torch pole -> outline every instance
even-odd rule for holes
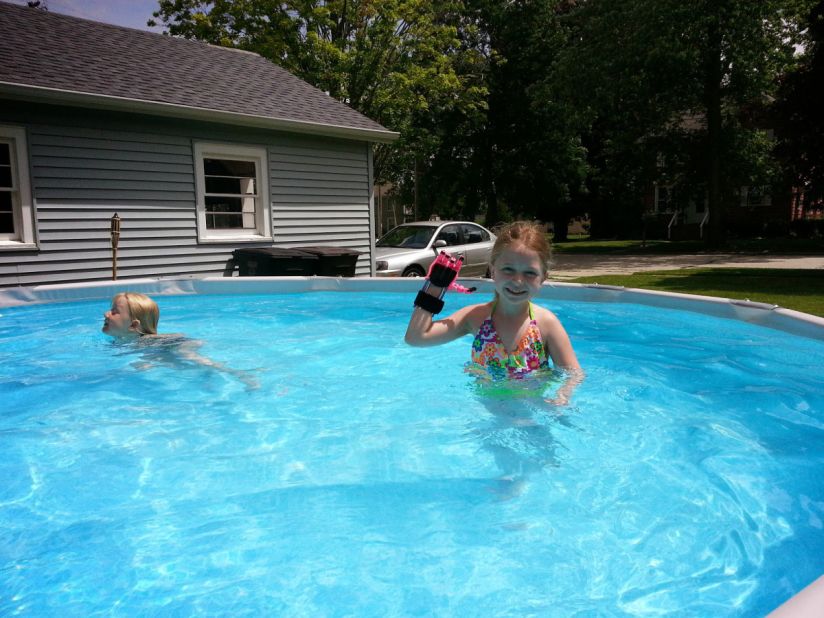
[[[111,235],[112,257],[112,280],[117,280],[117,252],[120,234],[120,226],[121,220],[116,212],[111,219]]]

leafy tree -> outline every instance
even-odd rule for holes
[[[431,148],[425,153],[419,152],[401,176],[400,193],[405,202],[415,204],[417,218],[425,218],[434,213],[447,218],[474,218],[481,208],[484,179],[479,169],[478,142],[487,121],[487,79],[490,51],[487,34],[481,27],[476,14],[464,4],[455,21],[457,45],[454,50],[453,63],[456,73],[466,92],[476,99],[477,104],[430,107],[419,112],[413,122],[428,134]]]
[[[503,3],[496,0],[468,0],[465,5],[464,24],[470,24],[468,42],[484,59],[476,65],[488,93],[488,109],[481,122],[467,123],[441,119],[445,134],[441,149],[431,162],[430,179],[454,179],[450,191],[439,190],[441,194],[454,195],[457,208],[447,214],[469,218],[485,210],[487,224],[493,225],[516,216],[555,220],[559,236],[565,232],[572,209],[572,196],[579,190],[586,172],[585,156],[571,111],[553,89],[552,72],[565,36],[559,20],[564,4],[556,0],[526,0],[515,3]]]
[[[160,0],[155,16],[172,35],[255,51],[402,136],[394,145],[376,147],[374,165],[375,181],[409,182],[409,170],[415,168],[415,161],[429,160],[437,149],[442,136],[434,129],[432,119],[452,114],[472,117],[484,113],[484,85],[471,78],[471,71],[458,69],[476,64],[474,49],[462,47],[457,35],[462,13],[461,0],[433,3],[426,0],[293,0],[285,2],[271,0]]]
[[[590,113],[589,139],[604,164],[621,160],[617,168],[635,192],[663,173],[689,181],[694,191],[699,188],[706,191],[710,213],[709,243],[717,246],[725,241],[725,208],[738,186],[769,177],[769,147],[764,132],[751,124],[753,114],[775,90],[776,77],[792,65],[794,43],[799,40],[798,15],[807,0],[579,0],[569,18],[574,35],[562,61],[562,76],[569,96]],[[680,154],[693,153],[691,160],[680,157],[663,158],[666,169],[660,169],[660,146],[679,142],[692,141]],[[622,180],[602,166],[593,177],[601,182],[597,189],[611,193]],[[686,135],[684,129],[688,123],[695,125]]]
[[[810,12],[807,22],[807,38],[801,63],[797,70],[787,75],[781,86],[775,110],[776,130],[778,138],[777,152],[784,165],[790,183],[804,191],[806,206],[824,200],[824,111],[824,1],[820,0]]]
[[[580,192],[587,172],[585,151],[581,143],[578,116],[556,85],[556,64],[568,37],[561,19],[567,7],[565,3],[554,0],[525,0],[518,3],[506,3],[498,15],[495,40],[498,62],[494,64],[490,79],[490,129],[493,133],[499,165],[496,184],[509,210],[521,216],[528,216],[554,222],[556,240],[564,240],[570,217],[575,214],[573,198]]]

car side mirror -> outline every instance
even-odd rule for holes
[[[437,252],[438,249],[448,246],[446,241],[442,239],[438,239],[433,243],[432,248]]]

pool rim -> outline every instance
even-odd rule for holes
[[[107,281],[0,288],[0,308],[63,302],[108,301],[118,292],[131,291],[160,296],[295,293],[321,291],[414,293],[422,284],[418,278],[353,277],[312,277],[216,277],[142,278]],[[544,300],[634,304],[667,309],[684,310],[748,323],[805,337],[824,341],[824,318],[770,304],[734,299],[649,290],[607,285],[569,283],[546,281],[537,297]],[[480,293],[493,293],[494,285],[490,279],[460,279],[464,285],[476,287]]]

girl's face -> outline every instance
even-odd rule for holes
[[[104,324],[102,330],[105,333],[114,337],[128,336],[131,332],[132,317],[131,319],[127,299],[123,296],[119,296],[114,299],[110,310],[104,313]]]
[[[528,301],[539,292],[545,277],[544,266],[537,252],[521,244],[513,244],[502,251],[492,265],[493,269],[492,273],[496,290],[500,298],[512,303],[516,303]]]

